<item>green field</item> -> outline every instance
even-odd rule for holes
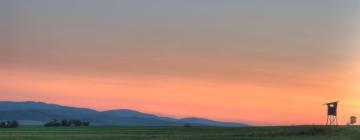
[[[360,127],[341,127],[329,129],[325,129],[324,127],[316,126],[271,127],[261,127],[239,128],[206,127],[193,127],[189,128],[181,127],[57,127],[47,128],[43,127],[27,126],[28,127],[23,127],[11,129],[0,129],[0,140],[240,140],[316,140],[360,140]]]

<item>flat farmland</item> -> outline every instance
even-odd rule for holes
[[[356,126],[348,127],[343,126],[336,128],[326,128],[322,126],[295,126],[273,127],[256,127],[238,128],[216,127],[192,127],[188,128],[182,127],[51,127],[29,126],[11,129],[0,129],[0,140],[360,140],[360,127]]]

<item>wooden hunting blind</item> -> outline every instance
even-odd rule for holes
[[[351,116],[350,119],[350,125],[354,125],[357,121],[357,120],[356,116]]]
[[[338,123],[337,118],[337,113],[338,101],[334,102],[326,103],[328,111],[327,112],[327,120],[326,125],[332,126],[330,125],[336,125],[337,127]]]

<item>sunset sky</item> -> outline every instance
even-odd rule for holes
[[[347,123],[351,115],[360,116],[360,0],[354,0],[211,0],[56,0],[0,0],[0,101],[36,101],[103,110],[124,108],[173,117],[186,117],[193,116],[226,121],[235,121],[259,125],[325,124],[326,118],[326,108],[322,104],[331,101],[340,101],[339,110],[339,117],[341,124]]]

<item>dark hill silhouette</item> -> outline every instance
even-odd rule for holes
[[[222,122],[199,118],[190,118],[178,119],[167,117],[163,117],[151,114],[144,113],[132,110],[126,109],[113,110],[105,111],[98,111],[90,109],[84,108],[80,108],[64,106],[53,104],[49,104],[41,102],[18,102],[0,101],[0,120],[21,120],[27,122],[31,122],[35,121],[40,122],[46,122],[51,120],[55,118],[60,119],[78,119],[91,121],[92,124],[97,125],[113,125],[136,126],[182,126],[186,124],[194,125],[199,126],[213,126],[236,127],[243,127],[247,126],[246,124],[238,123]]]

